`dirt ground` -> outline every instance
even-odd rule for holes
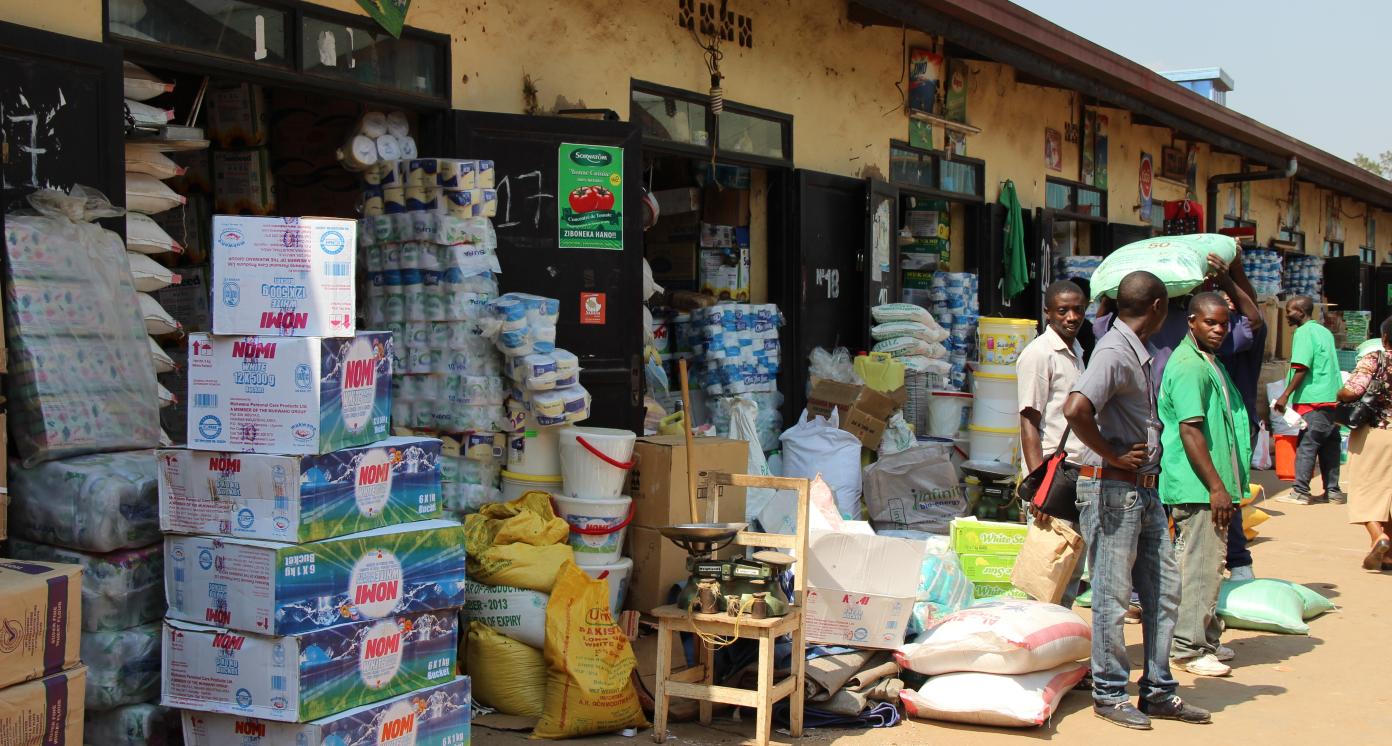
[[[983,728],[930,721],[906,721],[898,727],[872,730],[819,729],[807,731],[802,743],[835,742],[857,746],[984,744],[1020,743],[1024,739],[1077,743],[1121,740],[1177,744],[1182,737],[1185,746],[1252,744],[1337,744],[1341,745],[1386,744],[1392,728],[1392,688],[1385,673],[1392,644],[1392,573],[1366,573],[1358,565],[1368,542],[1363,528],[1347,525],[1345,507],[1328,505],[1301,506],[1269,501],[1289,488],[1268,472],[1257,473],[1269,496],[1263,508],[1272,515],[1252,545],[1257,576],[1287,579],[1305,584],[1332,599],[1339,609],[1312,621],[1308,637],[1231,630],[1223,640],[1238,653],[1230,679],[1203,678],[1176,671],[1182,697],[1214,712],[1214,723],[1204,727],[1157,720],[1153,733],[1127,731],[1091,716],[1091,700],[1086,692],[1069,692],[1049,725],[1027,730]],[[752,716],[741,722],[718,718],[711,729],[688,723],[672,726],[668,742],[682,746],[723,746],[752,741]],[[475,727],[474,740],[485,743],[526,739],[525,735]],[[1134,680],[1141,657],[1140,626],[1127,625]],[[587,743],[650,744],[650,729],[633,738],[609,737],[586,739]],[[799,741],[775,730],[775,743],[793,744]]]

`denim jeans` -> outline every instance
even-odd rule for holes
[[[1213,511],[1209,504],[1194,503],[1174,505],[1171,512],[1177,531],[1175,551],[1181,575],[1181,602],[1171,654],[1177,661],[1217,652],[1224,626],[1216,611],[1224,569],[1224,557],[1227,551],[1227,529],[1219,529],[1213,521]]]
[[[1335,410],[1331,408],[1319,408],[1311,411],[1303,416],[1307,426],[1301,433],[1298,440],[1295,469],[1296,477],[1293,489],[1297,494],[1310,495],[1310,482],[1318,459],[1325,492],[1331,494],[1339,493],[1339,477],[1341,454],[1341,430],[1334,417]]]
[[[1141,603],[1145,664],[1139,687],[1141,699],[1160,702],[1173,695],[1178,687],[1168,665],[1180,600],[1180,578],[1166,516],[1156,490],[1114,480],[1079,479],[1077,493],[1091,576],[1093,630],[1091,663],[1094,684],[1093,695],[1096,704],[1108,706],[1126,701],[1130,669],[1124,634],[1124,620],[1134,585]]]

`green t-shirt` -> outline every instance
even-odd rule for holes
[[[1161,438],[1162,449],[1159,494],[1164,504],[1209,503],[1209,492],[1197,475],[1185,451],[1180,432],[1180,423],[1198,418],[1215,470],[1235,502],[1239,502],[1248,492],[1251,443],[1246,408],[1230,376],[1220,363],[1200,351],[1191,336],[1186,336],[1166,364],[1158,398],[1158,414],[1163,427]]]
[[[1338,392],[1342,386],[1342,377],[1339,369],[1335,342],[1332,333],[1319,323],[1307,321],[1295,330],[1292,340],[1291,365],[1304,367],[1308,371],[1300,386],[1290,397],[1290,404],[1320,404],[1336,402]]]

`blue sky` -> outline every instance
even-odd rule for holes
[[[1094,0],[1013,0],[1020,5],[1096,43],[1157,71],[1220,66],[1236,81],[1227,105],[1264,123],[1348,160],[1358,152],[1373,155],[1392,148],[1392,100],[1386,93],[1387,50],[1392,44],[1392,3],[1369,0],[1327,0],[1317,3],[1275,0],[1168,0],[1158,3]]]

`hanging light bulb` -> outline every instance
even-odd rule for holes
[[[711,86],[709,94],[709,106],[712,113],[718,115],[723,112],[724,100],[724,92],[721,86],[721,76],[717,73],[711,75]]]

